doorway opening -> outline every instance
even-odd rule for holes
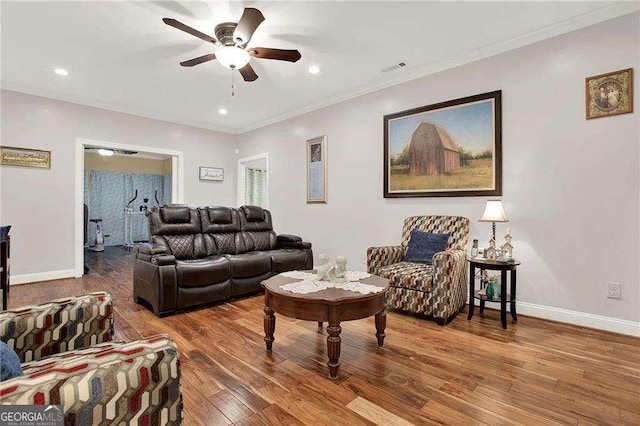
[[[269,207],[269,153],[263,153],[256,155],[243,158],[238,160],[238,187],[237,202],[238,206],[247,205],[256,205],[266,209]]]
[[[78,138],[76,142],[75,195],[75,250],[74,275],[79,278],[84,272],[84,244],[93,245],[93,251],[101,251],[104,245],[130,247],[137,241],[146,239],[146,221],[145,210],[157,204],[182,203],[184,187],[183,172],[183,153],[179,151]],[[98,154],[100,148],[103,154],[113,154],[109,157]]]

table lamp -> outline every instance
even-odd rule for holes
[[[502,204],[500,200],[487,200],[486,208],[482,216],[479,220],[481,222],[492,222],[492,230],[493,240],[495,241],[496,222],[507,222],[509,221],[503,209]]]

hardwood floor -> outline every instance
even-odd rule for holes
[[[392,312],[387,315],[386,339],[382,348],[377,348],[373,318],[343,323],[341,363],[337,380],[327,378],[326,332],[318,332],[316,323],[290,319],[278,315],[272,354],[266,353],[263,337],[263,299],[260,295],[160,319],[132,300],[131,252],[118,248],[109,248],[103,254],[87,254],[90,273],[82,278],[11,287],[9,306],[13,307],[91,291],[106,290],[114,297],[117,338],[128,340],[157,333],[169,333],[178,344],[181,352],[184,425],[270,425],[274,424],[341,425],[519,424],[640,425],[640,339],[521,316],[504,331],[499,325],[499,311],[487,309],[482,316],[478,312],[470,322],[461,313],[446,328],[418,317]]]

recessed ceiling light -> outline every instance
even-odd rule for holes
[[[218,110],[219,114],[224,115],[228,114],[227,113],[227,110],[224,108],[222,108]]]
[[[320,72],[320,68],[316,65],[313,65],[309,67],[308,72],[312,74],[318,74]]]
[[[65,69],[59,68],[57,68],[53,71],[57,74],[61,76],[67,76],[68,74],[68,73]]]
[[[115,151],[116,150],[101,148],[99,150],[98,148],[98,153],[103,156],[107,156],[109,157],[114,155]]]

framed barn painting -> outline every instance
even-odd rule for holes
[[[585,78],[586,119],[591,119],[629,113],[633,113],[633,68],[622,70]]]
[[[307,203],[327,203],[327,135],[322,136],[307,140],[307,151],[306,155],[307,169]]]
[[[496,196],[502,195],[502,145],[501,122],[501,91],[495,91],[422,107],[384,116],[384,198],[415,197]]]

